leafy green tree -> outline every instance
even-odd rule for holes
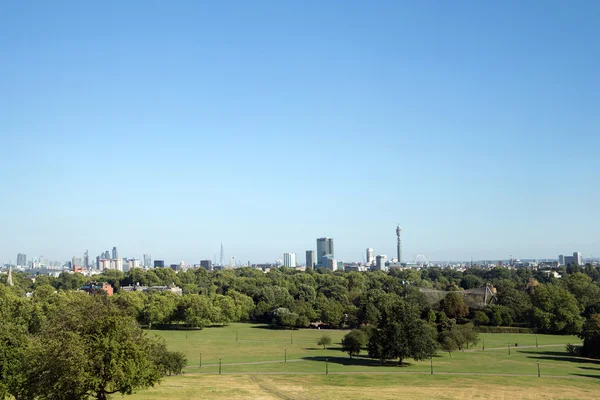
[[[447,352],[452,359],[452,352],[458,350],[458,344],[456,340],[456,335],[451,331],[444,331],[439,334],[438,341],[441,349]]]
[[[168,292],[157,293],[155,292],[148,296],[142,312],[142,319],[150,328],[154,324],[165,324],[169,323],[175,314],[177,307],[177,302],[178,300],[176,295]]]
[[[583,319],[580,315],[580,311],[578,303],[574,296],[565,289],[559,286],[550,284],[536,286],[532,297],[533,309],[533,324],[542,332],[565,334],[577,334],[581,331],[583,324]]]
[[[326,334],[318,338],[317,345],[322,346],[325,350],[326,346],[330,345],[332,341],[330,336]]]
[[[445,298],[440,301],[440,309],[446,313],[446,315],[452,318],[461,317],[468,315],[468,307],[465,305],[463,297],[460,293],[456,292],[452,292],[447,294]]]
[[[104,296],[95,295],[78,298],[74,301],[67,301],[61,312],[56,314],[42,334],[33,338],[28,353],[29,367],[26,373],[27,386],[37,399],[45,400],[56,399],[81,399],[92,397],[101,400],[105,400],[114,393],[130,394],[139,389],[151,386],[160,381],[163,374],[160,366],[155,363],[151,355],[159,344],[158,339],[146,336],[132,317],[125,315]]]
[[[381,317],[376,327],[372,331],[368,344],[368,351],[370,357],[379,359],[382,363],[391,359],[398,359],[399,365],[403,365],[403,360],[409,358],[419,361],[429,358],[435,353],[436,346],[435,339],[435,331],[424,321],[419,318],[418,308],[399,299],[390,301],[381,311]]]
[[[273,315],[272,325],[276,327],[285,328],[295,328],[299,323],[299,314],[292,312],[291,313],[289,309],[281,307],[274,310]]]
[[[226,325],[231,322],[237,322],[240,318],[241,310],[236,304],[232,297],[225,296],[217,294],[213,299],[213,306],[219,311],[217,320],[214,320],[213,322],[225,324]]]
[[[238,310],[238,320],[245,321],[249,320],[251,314],[255,307],[254,303],[252,298],[242,293],[238,292],[234,290],[230,290],[227,292],[227,296],[233,299],[235,305]]]
[[[474,321],[475,326],[479,326],[486,325],[490,323],[490,319],[488,317],[484,312],[480,311],[476,311],[474,314],[473,323]]]
[[[584,341],[583,346],[581,350],[582,355],[589,357],[596,358],[600,358],[600,314],[594,314],[589,317],[584,324],[581,332],[578,336]]]
[[[364,331],[355,329],[351,331],[343,337],[342,342],[342,350],[350,355],[350,359],[354,355],[359,355],[362,348],[366,345],[367,341],[367,337]]]
[[[183,321],[189,326],[203,328],[212,324],[213,321],[217,318],[214,306],[208,297],[195,294],[183,296],[180,307],[183,311]]]
[[[427,321],[432,324],[435,324],[437,319],[437,316],[434,310],[430,309],[428,312],[427,317]]]
[[[139,321],[143,319],[144,303],[146,299],[146,295],[142,292],[127,292],[119,291],[113,297],[112,295],[111,301],[118,307],[126,313],[134,318]]]

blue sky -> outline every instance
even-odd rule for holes
[[[598,153],[600,142],[600,3],[593,1],[355,2],[351,1],[155,2],[29,2],[9,1],[0,3],[0,191],[0,261],[16,260],[17,251],[64,261],[89,249],[91,257],[116,245],[123,256],[193,262],[216,256],[223,241],[226,255],[254,262],[273,261],[289,250],[298,253],[300,262],[319,236],[334,237],[337,259],[360,260],[366,246],[390,257],[395,253],[395,224],[402,223],[404,255],[409,260],[421,253],[432,259],[505,259],[509,257],[552,257],[580,250],[584,256],[600,256],[600,169]]]

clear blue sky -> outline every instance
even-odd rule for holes
[[[315,249],[317,236],[333,236],[337,259],[358,261],[367,246],[379,254],[395,255],[395,223],[404,226],[403,248],[407,260],[422,252],[431,259],[554,257],[575,251],[600,257],[600,3],[596,1],[391,1],[387,2],[319,1],[241,1],[237,2],[165,1],[3,1],[0,5],[0,227],[0,261],[16,260],[17,251],[64,261],[89,249],[91,257],[116,245],[123,256],[193,262],[216,256],[223,241],[226,255],[255,262],[272,261],[293,250],[304,263],[304,250]]]

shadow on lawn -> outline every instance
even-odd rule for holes
[[[534,354],[538,356],[526,356],[529,358],[534,359],[545,360],[560,361],[564,361],[582,363],[587,363],[600,365],[600,360],[596,360],[588,358],[579,357],[570,355],[566,352],[546,351],[539,352],[531,351],[519,351],[520,353],[529,354]]]
[[[586,370],[596,371],[600,371],[600,368],[588,367],[578,367],[578,368]]]
[[[600,375],[596,375],[580,374],[574,374],[572,375],[579,376],[589,378],[600,379]]]
[[[351,360],[348,356],[346,357],[341,357],[335,356],[331,357],[319,356],[313,357],[303,357],[302,359],[309,361],[314,361],[325,362],[326,360],[331,363],[347,366],[374,366],[381,367],[379,366],[390,367],[407,367],[412,364],[405,361],[402,366],[398,365],[398,361],[387,361],[382,365],[379,360],[368,358],[364,356],[354,356]]]

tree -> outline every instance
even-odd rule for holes
[[[454,336],[451,332],[452,331],[445,331],[441,332],[438,339],[441,349],[448,352],[450,357],[452,358],[452,351],[454,351],[458,349],[458,345]]]
[[[583,319],[580,315],[580,311],[578,303],[574,296],[562,287],[550,284],[536,286],[532,297],[533,309],[533,324],[542,332],[566,334],[579,334],[583,325]]]
[[[392,299],[384,304],[381,311],[381,317],[377,325],[372,331],[368,344],[369,357],[380,359],[382,364],[387,360],[398,359],[398,364],[403,366],[403,359],[410,358],[419,361],[430,358],[435,352],[436,347],[435,338],[435,329],[419,318],[419,309],[414,305],[407,303],[400,299]]]
[[[440,301],[440,309],[446,313],[450,317],[465,317],[468,313],[468,307],[465,305],[463,297],[460,293],[456,292],[452,292],[447,294],[445,298]]]
[[[331,344],[331,338],[329,335],[325,334],[318,339],[317,344],[317,345],[322,346],[325,350],[326,346],[327,346]]]
[[[432,324],[435,324],[437,319],[437,316],[434,310],[430,309],[428,312],[427,317],[427,321]]]
[[[148,296],[142,312],[142,320],[150,327],[154,324],[165,324],[170,322],[176,310],[177,304],[177,297],[175,294],[167,292],[160,293],[153,293]]]
[[[183,321],[189,326],[202,328],[211,324],[215,318],[215,309],[212,303],[208,297],[195,294],[183,296],[180,306],[183,310]]]
[[[125,314],[110,302],[106,296],[93,295],[66,302],[61,311],[54,316],[42,334],[32,338],[27,358],[29,367],[26,373],[26,382],[35,398],[42,400],[59,399],[83,399],[91,397],[101,400],[105,400],[113,393],[130,394],[139,389],[151,386],[160,381],[163,375],[163,368],[156,363],[152,356],[161,345],[157,338],[146,336],[134,319]]]
[[[475,326],[480,326],[489,324],[490,321],[488,317],[484,312],[480,311],[476,311],[474,314],[473,323],[474,321]]]
[[[364,331],[355,329],[350,332],[343,337],[342,342],[342,350],[350,355],[350,359],[354,355],[360,354],[361,349],[366,345],[367,341],[366,335]]]
[[[589,317],[583,326],[581,333],[578,336],[584,341],[583,346],[581,350],[582,354],[587,357],[600,358],[600,314],[594,314]]]

